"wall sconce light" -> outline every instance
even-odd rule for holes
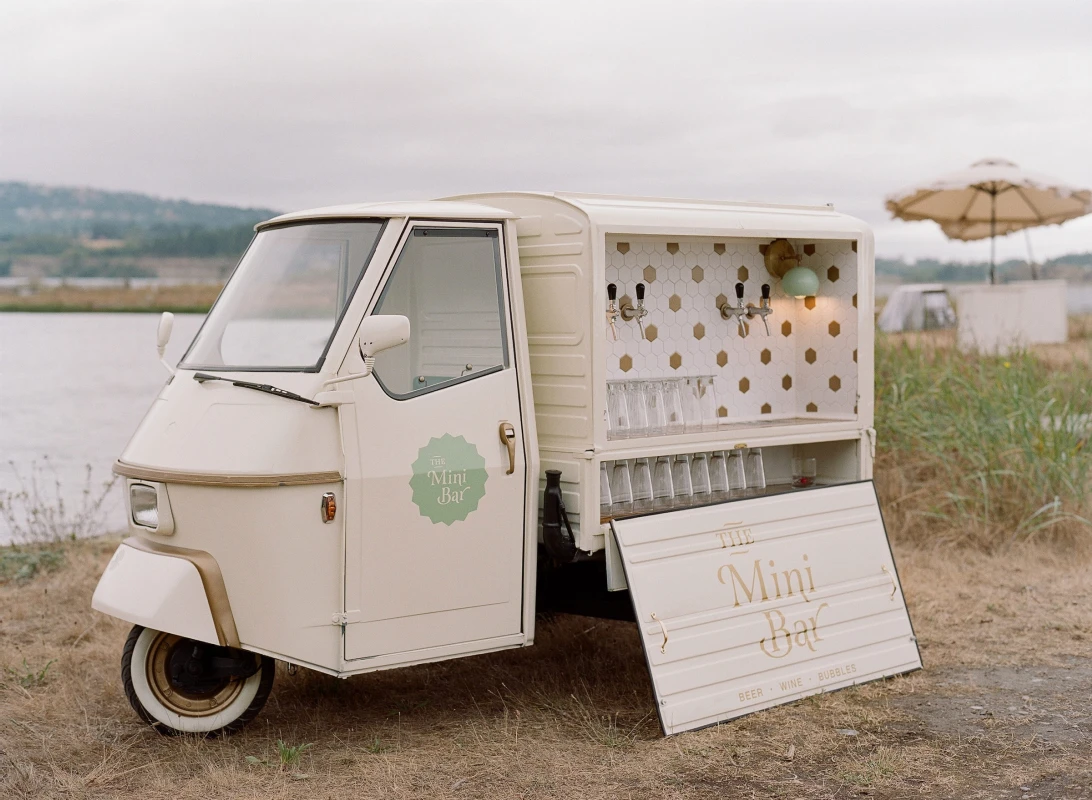
[[[772,275],[781,279],[782,287],[786,294],[798,298],[813,296],[819,291],[819,277],[809,268],[800,266],[800,259],[787,239],[776,239],[768,245],[764,258],[766,269]]]

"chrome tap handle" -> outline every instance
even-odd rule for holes
[[[615,322],[619,315],[616,305],[617,291],[617,287],[615,283],[608,283],[607,290],[609,303],[606,312],[606,319],[611,331],[613,342],[618,340]]]

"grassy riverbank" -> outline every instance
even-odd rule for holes
[[[79,287],[69,286],[39,287],[31,291],[10,289],[0,290],[0,312],[107,312],[156,313],[166,311],[177,313],[207,313],[222,288],[219,284],[200,284],[196,285],[134,287]]]

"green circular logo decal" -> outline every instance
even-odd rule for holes
[[[484,459],[473,445],[462,436],[455,437],[446,434],[439,438],[432,438],[426,446],[420,448],[417,460],[413,463],[411,483],[413,501],[418,507],[422,516],[426,516],[433,522],[448,525],[466,519],[470,513],[476,510],[479,502],[484,495],[487,476]]]

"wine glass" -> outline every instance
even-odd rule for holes
[[[661,456],[656,459],[653,471],[653,490],[654,508],[659,509],[671,508],[674,503],[675,491],[672,476],[672,459],[668,456]]]
[[[685,454],[679,454],[674,457],[671,474],[674,490],[675,506],[683,506],[691,504],[693,493],[689,457]]]
[[[632,510],[633,496],[631,474],[628,462],[624,460],[613,462],[612,476],[610,483],[612,502],[612,512],[617,513],[624,513]]]
[[[634,512],[648,512],[653,510],[653,486],[650,462],[648,458],[637,458],[634,463],[632,478],[633,508]]]
[[[696,453],[690,458],[692,492],[695,504],[708,502],[710,498],[710,476],[708,455],[704,453]]]
[[[623,382],[608,382],[607,389],[608,424],[608,439],[615,439],[627,438],[630,434],[630,419]]]
[[[764,470],[762,452],[761,448],[752,448],[746,453],[745,460],[745,469],[746,485],[749,493],[760,494],[766,487],[766,481]]]

